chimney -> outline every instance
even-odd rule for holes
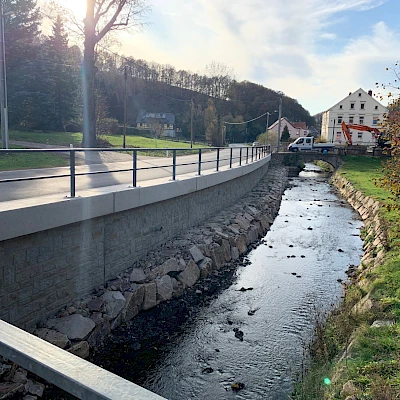
[[[349,92],[349,95],[353,94],[351,93],[353,92]]]
[[[369,90],[368,92],[368,96],[369,94],[372,98],[372,90]]]

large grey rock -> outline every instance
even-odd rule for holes
[[[204,256],[200,249],[196,246],[192,246],[189,250],[190,253],[193,259],[196,263],[198,263],[205,258],[204,257]]]
[[[102,297],[104,301],[104,310],[106,315],[111,319],[112,319],[116,318],[119,313],[121,312],[124,307],[126,302],[125,298],[121,292],[117,291],[106,291],[102,296]]]
[[[54,329],[66,335],[69,339],[74,340],[81,340],[85,338],[95,327],[95,323],[89,318],[84,317],[79,314],[75,314],[61,318],[53,319],[48,320],[46,324],[48,328]]]
[[[158,266],[155,271],[155,276],[162,276],[166,275],[171,272],[179,272],[183,270],[185,268],[181,262],[180,262],[175,258],[169,258],[169,259],[165,261],[162,265]]]
[[[232,232],[235,234],[240,234],[240,229],[241,229],[239,225],[237,224],[230,224],[227,228]]]
[[[247,234],[247,244],[250,244],[256,242],[258,239],[259,234],[257,226],[253,225],[251,225],[249,230]]]
[[[69,341],[68,336],[60,332],[54,330],[43,328],[42,328],[35,331],[34,332],[35,335],[44,340],[54,345],[63,349],[64,349],[69,345]]]
[[[247,239],[246,235],[242,234],[235,238],[235,246],[238,250],[241,255],[247,251]]]
[[[208,257],[205,257],[199,264],[200,275],[202,278],[206,278],[212,271],[212,259]]]
[[[136,316],[142,308],[142,306],[144,299],[145,290],[144,285],[136,285],[135,289],[134,291],[124,292],[124,296],[126,300],[125,307],[122,313],[124,321],[127,322]]]
[[[144,299],[142,307],[143,310],[148,310],[156,306],[157,304],[157,291],[156,284],[155,282],[151,282],[143,285],[144,289]]]
[[[88,358],[90,350],[89,345],[87,341],[81,341],[77,343],[76,343],[70,348],[67,351],[81,358]]]
[[[110,321],[106,320],[104,320],[101,324],[97,325],[95,329],[92,331],[87,340],[90,348],[95,348],[100,346],[104,341],[107,335],[111,332]]]
[[[237,248],[238,247],[231,247],[231,259],[235,261],[236,260],[239,258],[239,252]]]
[[[210,258],[212,259],[213,263],[213,267],[217,270],[221,269],[225,264],[225,256],[223,248],[219,245],[215,243],[211,245],[210,246]]]
[[[99,312],[103,311],[104,301],[105,300],[101,297],[96,297],[88,302],[87,305],[90,311],[94,311]]]
[[[394,321],[392,320],[376,320],[372,323],[371,327],[376,328],[385,327],[394,325]]]
[[[171,278],[168,274],[158,279],[156,279],[157,295],[157,300],[158,302],[162,302],[168,300],[172,298],[173,288]]]
[[[235,223],[239,225],[242,229],[247,230],[249,228],[250,224],[250,222],[242,216],[241,215],[237,215],[235,219]]]
[[[179,274],[177,276],[177,280],[187,287],[190,287],[194,285],[200,277],[200,271],[196,263],[192,260],[190,260],[186,267],[186,269]]]
[[[138,268],[134,268],[131,273],[130,277],[130,281],[133,282],[138,283],[142,283],[146,281],[146,276],[143,270]]]
[[[230,252],[231,247],[229,241],[224,239],[222,243],[221,247],[224,253],[224,257],[226,262],[232,261],[231,260],[231,250]]]

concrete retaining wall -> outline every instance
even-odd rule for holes
[[[241,167],[218,173],[146,188],[140,188],[99,195],[94,198],[84,198],[15,210],[0,213],[0,309],[0,318],[15,325],[25,328],[32,326],[40,319],[58,310],[63,306],[89,294],[95,289],[128,268],[137,260],[145,257],[147,253],[177,234],[200,223],[236,201],[254,188],[266,173],[269,166],[269,158]],[[24,236],[8,238],[19,234]]]

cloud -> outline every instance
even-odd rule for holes
[[[276,90],[280,90],[297,99],[313,113],[328,107],[349,92],[366,85],[368,74],[380,68],[380,63],[389,61],[390,54],[396,54],[398,34],[392,31],[382,22],[366,28],[367,35],[349,40],[340,36],[340,32],[335,32],[335,25],[349,11],[364,11],[380,6],[385,0],[279,0],[192,0],[188,2],[181,0],[169,0],[167,8],[164,0],[153,0],[153,23],[144,34],[123,38],[123,52],[134,57],[162,63],[170,63],[176,67],[200,72],[212,61],[222,62],[234,68],[236,74],[244,79],[251,80]],[[333,54],[320,54],[320,46],[323,41],[340,45]],[[378,79],[374,75],[370,80],[374,82]]]
[[[337,37],[337,35],[333,33],[324,33],[320,35],[321,40],[322,39],[329,40],[335,40]]]

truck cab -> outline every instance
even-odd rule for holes
[[[288,149],[290,151],[308,150],[312,150],[314,148],[313,145],[313,137],[301,137],[296,139],[293,143],[289,144]]]

